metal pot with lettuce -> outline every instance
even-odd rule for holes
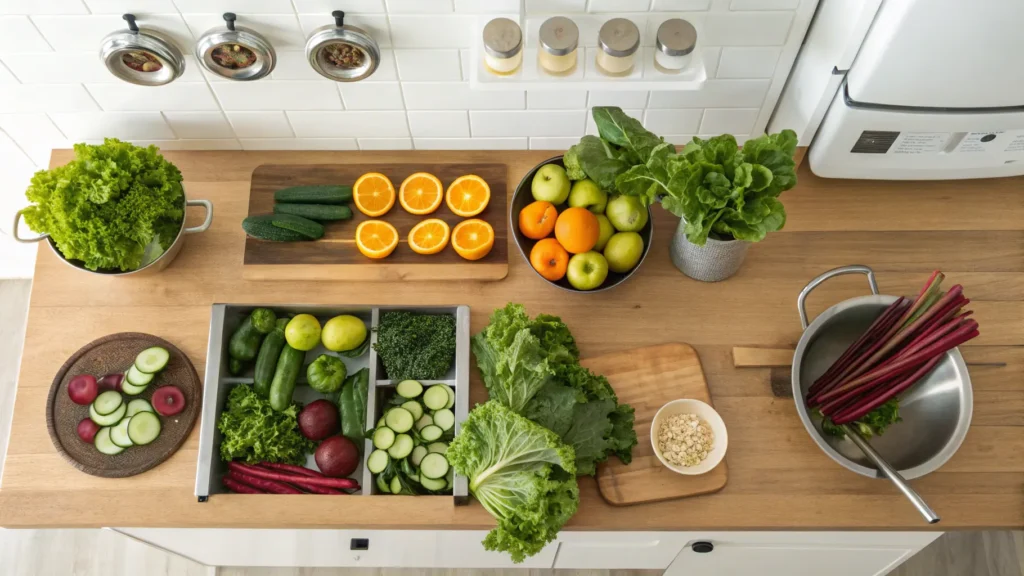
[[[76,158],[64,166],[36,172],[25,195],[32,205],[19,211],[14,220],[14,238],[20,242],[29,243],[46,239],[56,255],[70,266],[93,273],[109,275],[125,275],[156,272],[166,267],[181,249],[185,235],[205,231],[212,223],[213,207],[208,200],[186,200],[180,171],[160,154],[155,146],[141,147],[114,139],[106,139],[102,145],[78,144],[74,146]],[[206,211],[204,223],[187,229],[184,224],[186,206],[202,206]],[[18,235],[18,225],[22,218],[37,237],[25,238]]]

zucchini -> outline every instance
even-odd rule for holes
[[[387,450],[388,455],[395,460],[400,460],[409,456],[413,449],[414,443],[411,437],[406,434],[398,434],[395,438],[394,442]]]
[[[386,450],[394,444],[396,435],[393,430],[385,426],[380,428],[376,429],[373,435],[372,442],[374,447],[380,450]]]
[[[117,424],[111,427],[110,428],[110,440],[116,445],[123,448],[127,448],[135,445],[128,435],[127,429],[131,418],[129,417],[125,417]]]
[[[275,202],[309,204],[328,204],[335,205],[349,203],[352,199],[352,187],[343,185],[304,185],[286,188],[276,191],[274,197]]]
[[[158,417],[153,412],[140,412],[132,417],[129,421],[127,427],[127,435],[135,445],[145,445],[150,443],[158,437],[161,431],[161,423]]]
[[[230,357],[243,361],[251,361],[256,357],[263,337],[273,331],[276,326],[276,315],[272,310],[265,308],[256,308],[250,314],[239,326],[234,332],[230,338],[228,350]]]
[[[420,480],[421,485],[428,490],[433,491],[442,491],[446,489],[447,485],[446,481],[442,479],[432,479],[425,476],[421,473]]]
[[[97,414],[106,416],[113,413],[122,405],[123,401],[122,395],[116,391],[112,390],[107,390],[99,395],[93,402],[93,406]]]
[[[428,453],[422,460],[420,466],[420,472],[421,478],[438,479],[443,479],[449,470],[449,464],[444,455],[436,453]]]
[[[352,211],[348,206],[319,204],[305,204],[279,203],[274,206],[274,214],[287,214],[301,217],[313,220],[324,221],[346,220],[352,218]]]
[[[439,439],[443,434],[443,430],[436,425],[429,425],[420,430],[420,435],[423,440],[427,442],[433,442]]]
[[[448,394],[449,398],[445,408],[450,409],[454,406],[455,400],[455,393],[452,388],[446,385],[445,388]]]
[[[419,466],[424,456],[428,453],[428,449],[422,445],[414,447],[410,457],[411,463],[415,466]]]
[[[272,408],[279,411],[286,410],[292,403],[292,396],[296,387],[297,380],[303,364],[305,353],[290,346],[286,343],[279,356],[269,391],[269,401]]]
[[[122,403],[113,413],[106,415],[101,415],[96,412],[94,404],[90,405],[89,410],[89,418],[98,425],[104,427],[109,427],[118,424],[125,415],[127,410],[126,404]]]
[[[400,406],[410,412],[415,420],[417,420],[423,416],[424,410],[422,406],[419,402],[412,400],[403,403]]]
[[[438,410],[433,413],[433,422],[444,431],[450,430],[454,427],[455,421],[455,417],[452,411],[447,409],[441,409],[443,410]]]
[[[279,242],[290,242],[308,240],[305,236],[296,232],[275,226],[271,223],[276,215],[261,215],[257,216],[249,216],[242,221],[243,230],[251,237],[261,240]]]
[[[126,416],[129,418],[142,411],[150,412],[154,412],[154,410],[149,402],[144,399],[135,399],[128,402]]]
[[[428,445],[427,448],[428,452],[432,453],[436,453],[445,454],[448,448],[448,444],[441,442],[435,442]]]
[[[314,240],[321,238],[324,233],[324,227],[320,224],[312,220],[298,216],[287,214],[275,214],[271,222],[273,226],[299,233],[309,239]]]
[[[449,400],[449,396],[447,390],[447,386],[443,385],[435,385],[427,389],[423,396],[422,403],[428,408],[432,410],[438,410],[445,409]]]
[[[289,320],[284,317],[276,321],[275,329],[265,337],[260,347],[256,360],[254,372],[254,389],[262,398],[268,398],[278,359],[285,344],[285,328]]]
[[[387,427],[398,433],[408,432],[413,427],[414,419],[409,411],[400,407],[390,409],[385,415],[385,419]]]
[[[385,450],[376,450],[371,453],[367,460],[367,466],[371,473],[376,474],[382,473],[387,467],[390,462],[390,458]]]
[[[427,426],[432,425],[433,421],[432,417],[428,414],[424,414],[423,416],[416,421],[415,426],[416,430],[420,431]]]
[[[126,379],[122,384],[122,392],[127,395],[136,396],[142,393],[147,389],[148,385],[135,385],[130,382]]]
[[[396,392],[402,397],[408,399],[413,399],[418,397],[423,391],[423,387],[417,380],[406,380],[399,382],[396,386]]]

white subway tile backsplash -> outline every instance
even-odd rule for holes
[[[0,112],[7,113],[30,112],[85,112],[99,110],[98,106],[82,85],[76,84],[38,84],[36,85],[6,85],[0,92]]]
[[[470,48],[473,42],[476,25],[475,17],[463,15],[406,15],[389,15],[389,19],[393,44],[396,48]]]
[[[0,85],[9,84],[16,84],[20,83],[18,79],[10,71],[7,66],[3,65],[3,61],[0,61]]]
[[[653,109],[674,108],[737,107],[756,107],[761,106],[770,85],[770,80],[708,80],[700,91],[652,91],[650,96],[649,107]]]
[[[723,47],[719,64],[716,75],[719,78],[743,79],[756,78],[772,78],[775,68],[782,48],[748,47]]]
[[[232,127],[234,134],[239,138],[289,138],[295,136],[283,111],[252,112],[237,111],[225,113]]]
[[[298,13],[302,14],[309,13],[320,13],[329,15],[334,10],[339,9],[337,0],[293,0]],[[344,10],[347,14],[374,13],[385,13],[384,0],[346,0],[344,3]]]
[[[189,139],[167,140],[132,140],[131,142],[140,146],[145,146],[154,145],[163,150],[242,150],[241,146],[238,140],[233,138],[226,138],[224,139]]]
[[[387,16],[382,14],[366,13],[350,13],[346,7],[345,24],[358,27],[366,32],[376,41],[381,48],[388,48],[392,46],[391,38]],[[303,34],[307,37],[316,29],[328,25],[333,26],[335,22],[330,12],[337,7],[322,12],[307,14],[300,10],[298,17]]]
[[[70,83],[89,83],[119,81],[105,67],[96,50],[82,53],[76,52],[50,52],[11,54],[5,54],[0,57],[10,70],[21,82],[26,84],[53,83],[55,79]]]
[[[589,107],[600,106],[616,106],[625,109],[637,109],[646,107],[648,98],[649,92],[645,91],[635,91],[590,90],[588,103]]]
[[[134,85],[123,83],[85,84],[86,88],[103,110],[112,111],[209,110],[220,110],[214,99],[207,84],[202,82],[185,83],[175,82],[166,85],[154,87]]]
[[[428,50],[396,49],[394,52],[399,78],[404,81],[457,81],[462,79],[459,49],[432,49]]]
[[[721,54],[721,47],[706,47],[701,49],[701,53],[705,68],[707,78],[713,78],[716,76]]]
[[[434,13],[451,13],[454,9],[452,0],[385,0],[387,11],[392,14],[399,13],[423,14]]]
[[[476,14],[485,13],[518,13],[520,9],[520,0],[455,0],[455,12]]]
[[[37,16],[32,18],[33,22],[54,49],[60,51],[80,52],[97,51],[103,38],[110,33],[121,30],[127,30],[127,23],[117,14],[105,14],[103,15],[71,16]],[[167,35],[184,53],[190,53],[194,39],[180,14],[138,14],[137,24],[142,28],[149,28]]]
[[[89,113],[50,113],[50,117],[63,134],[73,141],[92,140],[101,140],[107,136],[127,140],[175,140],[175,135],[159,112],[91,112]]]
[[[710,6],[711,0],[652,0],[652,11],[700,11],[707,10]]]
[[[411,138],[358,138],[357,142],[360,150],[409,150],[413,149],[413,143]]]
[[[580,138],[576,137],[531,137],[529,140],[529,148],[532,150],[566,150],[575,144],[579,142]]]
[[[166,111],[162,114],[176,136],[180,139],[235,139],[235,134],[225,118],[223,112],[188,112]]]
[[[564,90],[529,90],[526,92],[527,96],[527,109],[572,109],[577,110],[586,108],[587,104],[587,91],[583,90],[577,90],[568,89]]]
[[[261,80],[257,82],[227,82],[213,83],[210,85],[225,111],[243,110],[342,110],[342,105],[340,96],[333,82],[304,81],[292,81],[288,82]]]
[[[646,128],[656,134],[680,134],[697,133],[704,111],[703,109],[675,109],[671,110],[647,110],[643,118],[643,123]]]
[[[348,138],[371,137],[410,137],[408,122],[404,111],[362,111],[328,112],[286,111],[286,114],[298,138],[333,138],[337,137]]]
[[[33,113],[31,114],[0,114],[0,131],[4,132],[19,145],[37,167],[44,168],[48,166],[52,149],[67,147],[71,144],[44,113]]]
[[[525,110],[527,111],[469,111],[473,137],[506,137],[521,136],[525,137],[542,136],[579,136],[586,123],[585,117],[588,113],[584,110],[568,111]]]
[[[9,15],[62,14],[85,14],[89,12],[81,0],[0,0],[0,14]]]
[[[46,52],[51,51],[51,47],[26,16],[0,16],[0,53]]]
[[[355,138],[270,138],[268,139],[240,139],[243,150],[357,150],[358,148]]]
[[[83,0],[92,14],[117,14],[132,13],[136,14],[145,13],[175,13],[178,9],[172,0]],[[73,12],[60,12],[67,15]],[[36,2],[42,4],[48,2]]]
[[[586,134],[594,135],[598,135],[598,130],[592,114],[589,110],[586,115]],[[639,121],[643,122],[644,111],[640,109],[623,109],[623,112],[627,115],[632,117]]]
[[[721,133],[742,134],[750,133],[759,114],[760,109],[714,109],[710,108],[705,111],[700,127],[700,134],[717,134]]]
[[[470,104],[469,108],[472,110],[523,110],[525,107],[526,95],[526,91],[474,91],[470,90]]]
[[[304,51],[292,50],[275,51],[277,59],[274,70],[271,74],[271,79],[280,81],[293,80],[317,81],[332,82],[332,81],[318,74],[310,65],[305,55]]]
[[[379,82],[369,83],[357,82],[355,83],[342,83],[338,84],[346,110],[404,110],[405,106],[403,100],[402,91],[398,82]]]
[[[257,31],[265,37],[276,50],[303,50],[305,45],[305,37],[299,25],[297,17],[293,12],[285,14],[255,14],[242,11],[237,14],[237,25],[247,27]],[[185,13],[183,18],[197,39],[211,29],[224,27],[225,23],[220,13],[214,14],[199,14]]]
[[[468,82],[403,82],[402,87],[405,98],[405,105],[408,110],[521,110],[525,107],[525,91],[475,91],[470,89]]]
[[[363,80],[362,82],[391,81],[398,79],[397,67],[393,49],[381,49],[381,59],[377,69],[369,78]]]
[[[713,12],[708,14],[704,27],[703,38],[704,45],[735,46],[781,46],[786,42],[793,17],[793,12],[735,12],[717,13]]]
[[[526,0],[526,9],[528,13],[566,14],[585,11],[587,0]]]
[[[798,8],[801,0],[731,0],[730,7],[731,10],[794,10]]]
[[[635,12],[648,11],[650,4],[650,0],[589,0],[587,8],[589,12]]]
[[[470,130],[467,112],[463,111],[408,111],[408,117],[411,134],[414,138],[449,138],[470,137]]]
[[[214,13],[235,12],[239,18],[238,23],[242,24],[241,20],[245,15],[258,14],[278,14],[293,13],[294,9],[290,0],[173,0],[179,11],[184,14],[193,13]]]
[[[527,137],[520,138],[414,138],[415,148],[419,150],[527,150]]]
[[[0,176],[0,183],[5,189],[9,181],[20,190],[23,190],[31,174],[36,171],[37,167],[19,148],[17,144],[5,134],[0,133]],[[0,198],[0,206],[6,203],[4,198]]]

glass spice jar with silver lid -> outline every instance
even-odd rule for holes
[[[539,32],[539,39],[538,62],[543,71],[552,75],[563,76],[572,74],[576,67],[579,33],[578,28],[572,20],[565,17],[558,16],[547,19],[541,26]]]
[[[616,18],[606,21],[600,29],[598,37],[599,48],[596,55],[596,65],[603,74],[610,76],[627,76],[633,71],[635,56],[640,44],[640,34],[636,25],[630,20],[623,18]]]
[[[654,59],[655,67],[663,73],[676,74],[687,68],[690,64],[697,39],[697,32],[693,25],[685,20],[676,18],[668,20],[661,24],[657,31],[656,44],[657,49],[654,53]]]
[[[496,18],[489,21],[483,28],[484,62],[488,71],[497,75],[512,75],[520,68],[523,58],[522,32],[520,26],[515,22],[507,18]]]

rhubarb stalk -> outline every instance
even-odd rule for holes
[[[931,371],[942,358],[942,354],[934,357],[918,369],[887,390],[881,391],[866,399],[857,406],[834,416],[832,420],[834,424],[839,425],[850,423],[864,416],[911,386]]]

